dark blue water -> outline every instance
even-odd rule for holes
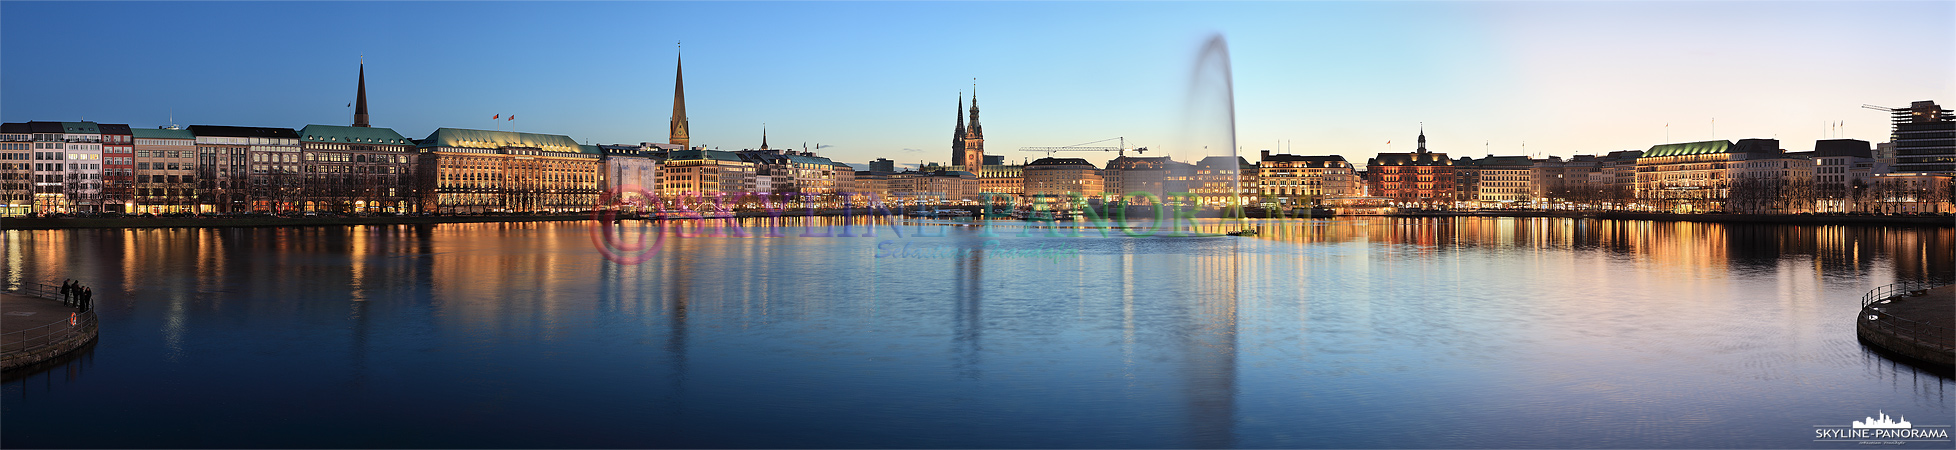
[[[957,227],[941,236],[815,237],[672,237],[640,265],[611,263],[593,246],[589,222],[271,229],[6,231],[5,281],[79,278],[95,287],[103,321],[100,343],[64,367],[5,382],[0,398],[3,447],[1040,447],[1711,447],[1844,448],[1855,444],[1813,442],[1815,425],[1846,423],[1881,411],[1930,426],[1952,422],[1955,381],[1886,360],[1856,341],[1852,321],[1862,292],[1898,280],[1952,281],[1952,228],[1761,226],[1556,219],[1461,218],[1260,222],[1260,237],[1068,237]]]

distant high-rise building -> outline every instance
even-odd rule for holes
[[[869,162],[870,172],[874,172],[891,173],[895,172],[895,161],[884,158],[878,158]]]
[[[683,149],[690,148],[689,125],[686,114],[683,86],[683,57],[676,60],[675,91],[672,115],[670,119],[669,143]]]
[[[1943,109],[1932,101],[1915,101],[1908,109],[1896,108],[1891,110],[1895,161],[1891,169],[1898,173],[1927,173],[1956,174],[1956,119],[1951,110]]]

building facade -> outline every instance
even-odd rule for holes
[[[133,197],[136,213],[162,214],[198,212],[199,182],[197,177],[200,160],[196,137],[191,131],[183,129],[138,129],[131,130],[134,141],[136,167],[134,175]]]
[[[1940,108],[1934,101],[1916,101],[1908,109],[1891,109],[1895,160],[1892,171],[1899,173],[1933,173],[1956,174],[1956,116],[1949,110]]]
[[[1099,169],[1085,159],[1075,158],[1045,157],[1031,162],[1023,167],[1022,171],[1024,178],[1024,192],[1027,199],[1036,198],[1069,199],[1075,194],[1087,199],[1099,198],[1106,188]]]
[[[126,124],[98,124],[102,142],[102,196],[103,211],[127,213],[134,211],[133,193],[134,161],[133,136],[130,127]]]
[[[1389,198],[1398,206],[1425,208],[1445,207],[1453,203],[1456,191],[1453,161],[1444,153],[1434,153],[1427,149],[1426,138],[1422,131],[1419,136],[1417,150],[1412,153],[1381,153],[1367,161],[1367,181],[1371,195]]]
[[[36,167],[40,162],[31,125],[27,123],[0,123],[0,217],[22,216],[34,211],[34,202]]]
[[[301,188],[294,207],[304,211],[354,212],[388,212],[401,213],[414,211],[419,199],[414,196],[417,149],[415,142],[388,128],[361,126],[308,125],[299,131]]]
[[[553,213],[587,211],[594,207],[599,189],[602,155],[588,150],[567,136],[483,130],[441,128],[417,143],[418,158],[415,177],[420,211],[437,212],[534,212]]]
[[[1272,154],[1267,149],[1261,153],[1256,184],[1259,193],[1267,203],[1290,206],[1305,206],[1316,205],[1323,197],[1355,195],[1357,190],[1355,176],[1352,165],[1341,156],[1301,156],[1285,154]]]

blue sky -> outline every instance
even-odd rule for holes
[[[1231,54],[1238,144],[1246,154],[1267,149],[1303,154],[1340,154],[1358,162],[1382,150],[1408,151],[1423,122],[1433,149],[1459,155],[1531,153],[1569,156],[1648,147],[1668,141],[1778,137],[1788,150],[1807,151],[1832,120],[1846,122],[1845,137],[1881,142],[1888,134],[1885,116],[1858,105],[1906,106],[1912,100],[1956,101],[1956,2],[1251,2],[372,2],[0,2],[0,120],[83,120],[148,127],[176,123],[295,127],[349,123],[356,65],[365,54],[373,123],[419,139],[438,127],[495,128],[489,116],[515,114],[517,131],[562,134],[593,143],[664,142],[671,108],[674,43],[683,40],[693,143],[730,150],[758,146],[763,122],[773,147],[829,145],[821,154],[856,164],[881,156],[907,163],[947,160],[957,98],[977,78],[989,153],[1015,160],[1042,155],[1016,151],[1021,146],[1059,146],[1122,136],[1130,143],[1184,155],[1206,142],[1189,129],[1220,128],[1219,109],[1188,106],[1221,97],[1213,86],[1190,88],[1197,51],[1209,35],[1225,36]]]

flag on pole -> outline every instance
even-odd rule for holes
[[[346,107],[351,107],[352,105],[352,103],[350,103],[346,105],[348,106]]]
[[[513,115],[506,120],[514,121],[514,115],[512,114]]]
[[[1389,144],[1392,142],[1389,140],[1388,139],[1387,144]]]
[[[500,115],[499,113],[493,116],[492,115],[492,120],[500,119]]]

